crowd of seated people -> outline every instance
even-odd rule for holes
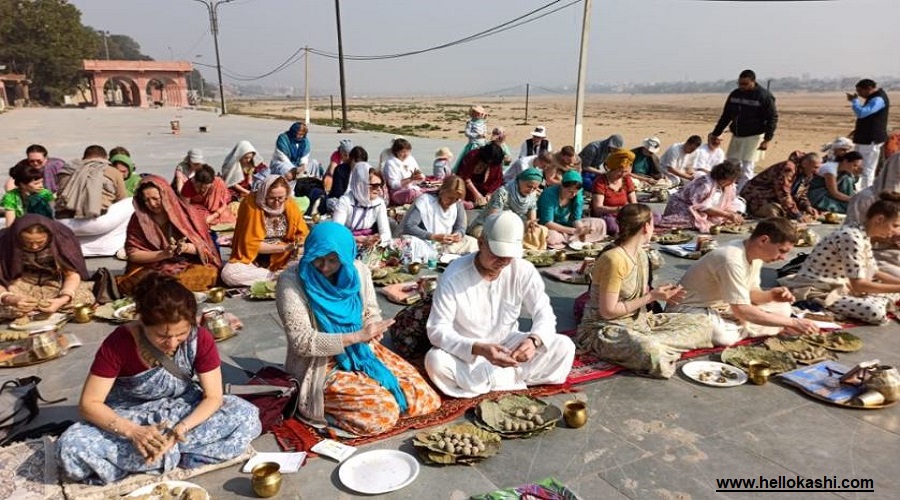
[[[84,419],[60,436],[58,458],[68,479],[109,484],[137,472],[163,472],[223,461],[241,454],[260,432],[256,407],[222,393],[220,359],[210,332],[197,325],[196,293],[221,284],[244,288],[260,281],[277,280],[276,302],[287,342],[284,369],[299,380],[298,418],[326,430],[365,437],[389,431],[401,417],[422,416],[438,410],[442,397],[471,398],[491,391],[523,389],[534,384],[564,384],[577,349],[649,376],[669,378],[685,350],[732,345],[748,338],[818,332],[816,323],[792,315],[792,303],[815,302],[843,319],[883,325],[900,297],[900,155],[891,141],[884,148],[885,161],[871,188],[855,191],[862,158],[839,139],[830,145],[825,166],[817,153],[795,152],[749,179],[738,194],[739,165],[724,158],[720,139],[709,135],[707,145],[696,135],[670,146],[660,160],[661,140],[651,136],[632,149],[618,133],[588,144],[579,155],[568,145],[553,153],[544,126],[537,127],[511,164],[503,130],[487,135],[484,110],[472,109],[469,144],[452,170],[453,154],[445,147],[435,153],[434,176],[427,179],[412,156],[412,142],[395,137],[380,168],[369,164],[366,149],[342,139],[325,170],[312,158],[307,126],[298,121],[278,137],[272,161],[267,165],[249,141],[237,142],[217,174],[198,148],[189,150],[170,179],[140,173],[128,149],[89,146],[79,160],[59,162],[42,145],[29,146],[26,159],[13,166],[1,204],[7,228],[0,231],[0,319],[11,320],[36,313],[66,312],[75,305],[95,302],[84,257],[117,254],[126,262],[117,287],[136,301],[140,319],[112,331],[96,354],[78,406]],[[380,342],[393,323],[378,307],[367,256],[398,245],[409,245],[413,260],[431,261],[443,253],[462,255],[446,267],[421,326],[429,344],[423,372]],[[614,235],[588,270],[592,286],[574,338],[561,334],[540,274],[523,256],[524,250],[546,250],[599,242]],[[677,283],[653,284],[648,248],[657,226],[690,228],[704,233],[722,224],[742,224],[747,216],[759,219],[750,235],[704,254]],[[784,259],[798,240],[797,225],[826,211],[847,213],[846,223],[817,243],[798,270],[771,288],[764,288],[760,267]],[[331,215],[308,226],[293,184],[311,176],[320,180],[322,203],[313,213]],[[637,201],[640,192],[662,190],[670,195],[661,216]],[[234,225],[230,255],[224,260],[213,226]],[[518,324],[522,316],[532,319],[527,329]]]

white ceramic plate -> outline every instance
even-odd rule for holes
[[[691,379],[703,384],[716,387],[732,387],[741,385],[747,382],[748,378],[746,373],[739,368],[719,362],[702,361],[692,361],[682,366],[682,372]],[[726,382],[718,382],[717,380],[722,374],[723,368],[731,372],[736,374],[737,378],[726,378]],[[701,378],[704,372],[708,373],[711,375],[705,380]]]
[[[136,304],[132,303],[124,306],[114,311],[113,315],[116,319],[124,321],[130,321],[135,319],[125,315],[132,312],[136,309]]]
[[[161,484],[165,484],[169,488],[170,492],[172,488],[179,487],[185,488],[192,487],[201,489],[205,495],[205,499],[209,500],[209,494],[205,489],[194,483],[183,481],[166,481]],[[161,483],[157,483],[142,487],[130,493],[126,498],[137,497],[141,495],[147,495],[151,493],[156,486]],[[159,498],[168,498],[170,497],[155,496],[154,499]]]
[[[400,489],[412,483],[419,474],[420,468],[418,461],[411,455],[397,450],[373,450],[351,457],[343,463],[339,471],[339,477],[342,483],[349,488],[360,493],[369,494],[381,494]]]
[[[585,243],[579,240],[575,240],[568,243],[568,247],[573,250],[578,251],[584,249]]]
[[[440,256],[439,261],[442,264],[448,264],[453,261],[461,257],[461,255],[447,253]]]
[[[47,319],[41,320],[33,320],[23,325],[17,325],[11,322],[9,326],[10,330],[26,331],[30,333],[35,333],[54,330],[58,327],[58,325],[67,319],[67,315],[62,313],[52,313]]]

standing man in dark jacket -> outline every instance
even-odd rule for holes
[[[863,155],[863,171],[858,189],[864,189],[870,186],[873,182],[882,146],[887,138],[888,115],[890,102],[887,95],[883,89],[878,88],[876,82],[870,79],[862,79],[856,85],[856,94],[846,94],[856,118],[855,128],[852,137],[856,145],[855,150]]]
[[[740,163],[741,171],[737,184],[738,192],[745,183],[754,176],[756,161],[762,160],[764,153],[773,137],[777,126],[778,116],[774,97],[768,91],[757,84],[755,73],[750,69],[740,72],[737,88],[729,94],[722,113],[711,135],[719,138],[727,126],[733,135],[726,154],[727,159]]]

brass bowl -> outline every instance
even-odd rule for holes
[[[581,401],[573,400],[565,403],[565,408],[563,414],[564,419],[567,425],[572,428],[580,428],[587,422],[588,416],[588,412],[586,404]]]
[[[558,250],[554,255],[554,260],[558,262],[563,262],[567,259],[567,255],[565,251],[563,250]]]
[[[282,482],[282,476],[280,472],[280,465],[275,462],[263,462],[253,467],[251,471],[251,482],[254,492],[260,497],[266,498],[277,495],[280,490]]]
[[[82,303],[74,306],[73,309],[73,318],[74,322],[79,323],[87,323],[92,320],[93,312],[91,304],[86,304]]]
[[[748,368],[749,378],[752,383],[756,385],[763,385],[767,382],[769,377],[771,374],[771,366],[767,361],[755,360],[748,363]]]
[[[711,226],[709,232],[709,234],[713,235],[717,235],[720,234],[721,230],[721,227],[719,226]]]
[[[418,262],[413,262],[409,264],[408,263],[407,269],[410,275],[416,275],[420,272],[421,268],[421,264]]]
[[[222,287],[213,287],[215,288],[210,288],[207,292],[208,301],[212,303],[218,303],[223,302],[225,298],[225,294],[226,290]]]

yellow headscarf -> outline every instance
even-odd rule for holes
[[[607,171],[612,171],[629,167],[632,165],[636,155],[632,151],[625,149],[620,149],[611,153],[607,158],[605,163],[606,165]]]

